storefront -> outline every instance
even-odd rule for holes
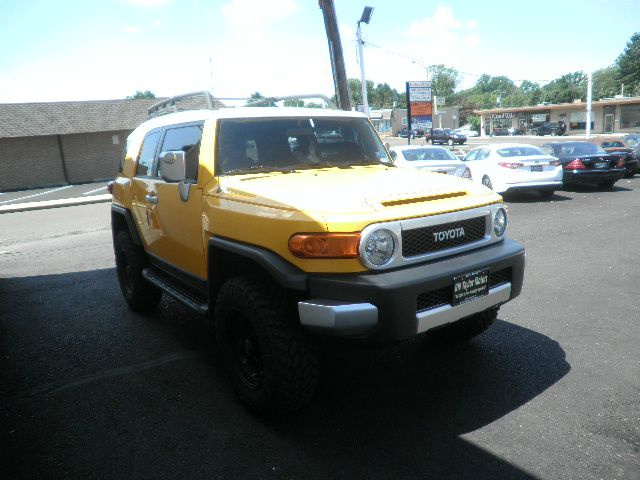
[[[587,119],[586,103],[578,100],[572,103],[560,104],[548,104],[524,107],[486,109],[473,111],[481,117],[481,135],[487,136],[496,135],[528,135],[532,127],[539,126],[546,122],[557,122],[566,126],[568,134],[579,134],[585,132]],[[640,133],[640,97],[625,97],[619,98],[599,100],[592,103],[591,129],[592,133]]]

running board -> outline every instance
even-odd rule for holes
[[[167,275],[154,268],[143,268],[142,275],[146,280],[186,306],[200,314],[206,315],[209,309],[207,301],[190,290],[179,284]]]

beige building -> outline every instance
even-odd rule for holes
[[[575,134],[584,133],[586,128],[586,103],[576,99],[573,103],[555,104],[542,104],[534,106],[485,109],[473,111],[481,117],[481,136],[508,134],[509,129],[516,130],[523,134],[527,134],[532,127],[547,122],[564,122],[567,127],[567,134]],[[591,127],[592,133],[640,133],[640,97],[626,97],[620,98],[604,99],[592,102],[592,110]]]
[[[432,115],[433,128],[448,128],[455,129],[459,127],[459,116],[460,107],[456,106],[450,106],[448,107],[438,107],[438,112]],[[391,113],[391,132],[392,136],[397,136],[398,131],[403,128],[407,128],[407,110],[395,108]]]

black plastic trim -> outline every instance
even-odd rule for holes
[[[147,255],[151,264],[159,270],[185,286],[201,294],[206,296],[208,292],[208,288],[207,281],[181,268],[167,262],[152,254],[147,251]]]
[[[125,219],[132,239],[135,244],[139,246],[143,246],[140,235],[137,229],[135,221],[130,211],[124,207],[114,204],[111,205],[112,215],[112,230],[114,237],[116,232],[113,228],[114,222],[114,215],[122,215]]]
[[[259,265],[284,288],[301,291],[308,290],[308,275],[275,253],[266,249],[252,245],[238,242],[219,237],[213,237],[209,239],[209,249],[217,249],[231,252],[250,259],[254,261]],[[209,260],[215,264],[215,256],[211,255]]]

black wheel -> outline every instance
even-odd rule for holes
[[[609,189],[613,188],[613,187],[616,182],[616,180],[608,180],[610,181],[606,181],[600,182],[599,181],[598,186],[604,189]]]
[[[124,297],[131,309],[137,312],[148,312],[154,310],[162,296],[162,291],[147,281],[142,275],[142,269],[147,266],[147,259],[144,253],[144,250],[134,244],[129,233],[124,230],[120,230],[115,237],[114,249],[117,271],[120,287]]]
[[[445,326],[433,331],[430,335],[436,339],[448,342],[462,342],[467,341],[479,335],[488,329],[494,322],[498,315],[499,307],[493,307]]]
[[[490,189],[493,189],[491,181],[489,177],[485,175],[482,179],[482,184],[485,186]]]
[[[297,317],[296,303],[288,298],[288,294],[264,276],[253,274],[232,279],[223,285],[218,295],[215,312],[217,342],[234,388],[241,399],[249,408],[257,413],[280,416],[301,409],[313,398],[317,387],[319,375],[319,354],[313,338],[301,326]]]
[[[634,177],[637,172],[637,170],[633,170],[631,171],[625,172],[624,178],[630,178]]]
[[[449,146],[453,146],[454,145],[454,141],[453,139],[449,139],[448,138],[447,143]]]
[[[552,198],[555,193],[555,190],[551,190],[543,189],[544,190],[539,190],[539,195],[544,199],[548,199]]]

